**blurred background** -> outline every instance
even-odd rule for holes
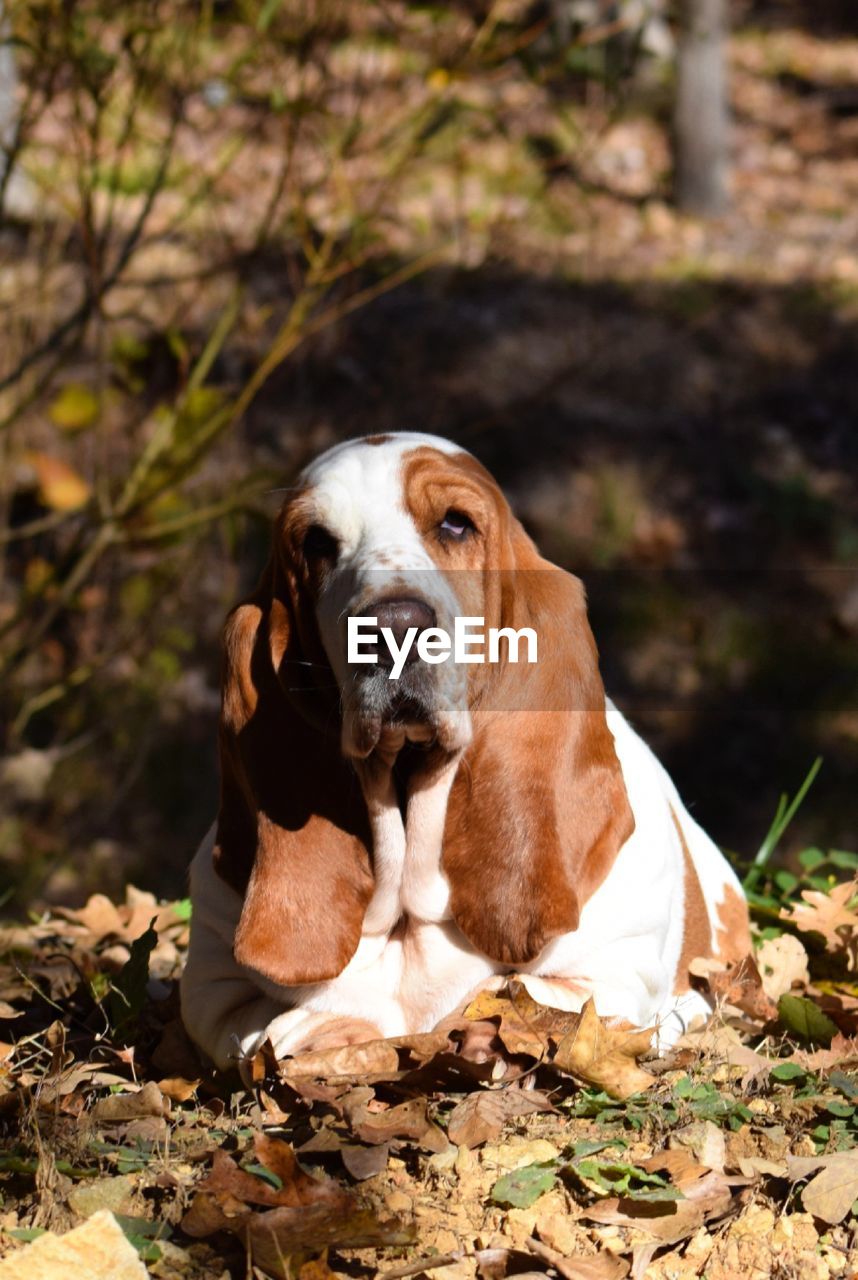
[[[225,612],[262,569],[279,489],[321,448],[358,433],[417,428],[458,439],[492,470],[547,556],[584,576],[608,689],[666,761],[692,810],[722,845],[748,859],[757,851],[783,790],[796,791],[817,754],[825,763],[787,838],[783,857],[803,847],[858,849],[858,15],[849,0],[468,0],[447,5],[378,0],[0,0],[0,894],[7,914],[135,884],[162,894],[182,894],[187,861],[215,811],[218,636]]]

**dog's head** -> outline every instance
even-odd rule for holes
[[[341,700],[342,750],[348,758],[362,759],[381,746],[388,752],[405,741],[437,745],[442,751],[460,752],[472,739],[470,708],[480,689],[484,663],[457,662],[445,642],[455,643],[456,618],[483,619],[485,628],[502,625],[499,571],[513,569],[526,539],[494,480],[472,456],[437,438],[406,434],[347,443],[325,454],[305,471],[299,489],[283,508],[277,523],[275,553],[289,588],[293,616],[305,618],[315,630],[326,662],[325,680],[333,673]],[[470,653],[480,657],[479,624],[472,623]]]

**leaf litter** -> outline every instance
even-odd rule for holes
[[[245,1080],[207,1073],[181,1029],[176,986],[188,940],[187,903],[163,904],[131,888],[117,906],[98,894],[79,911],[62,910],[3,931],[0,986],[0,1120],[5,1134],[0,1163],[0,1253],[14,1255],[35,1231],[61,1234],[96,1212],[110,1211],[153,1275],[214,1277],[252,1265],[257,1276],[325,1280],[333,1274],[399,1277],[424,1273],[465,1280],[533,1272],[571,1280],[613,1280],[626,1275],[731,1277],[764,1261],[772,1273],[847,1277],[856,1264],[858,1180],[858,1002],[850,982],[855,931],[854,894],[839,893],[834,915],[800,915],[782,948],[765,941],[757,955],[729,968],[698,967],[697,983],[718,1010],[708,1027],[694,1029],[663,1059],[652,1055],[651,1034],[600,1020],[591,1001],[577,1014],[542,1006],[514,976],[501,990],[483,993],[436,1031],[277,1060],[267,1044],[246,1065]],[[804,924],[813,924],[810,948],[803,948]]]

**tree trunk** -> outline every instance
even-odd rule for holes
[[[0,178],[5,171],[8,151],[14,143],[18,111],[17,98],[17,79],[15,62],[3,0],[0,0]]]
[[[675,196],[678,206],[686,211],[704,215],[716,215],[724,211],[728,202],[727,190],[729,127],[726,81],[727,0],[679,0],[679,33],[674,130]]]

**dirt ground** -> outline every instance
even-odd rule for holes
[[[858,1082],[858,993],[852,980],[858,927],[856,884],[822,880],[828,891],[804,889],[778,913],[754,959],[700,979],[719,1010],[710,1027],[689,1033],[666,1057],[652,1057],[649,1032],[633,1033],[602,1024],[589,1005],[580,1016],[538,1006],[516,980],[498,994],[483,993],[444,1031],[308,1054],[276,1063],[266,1048],[230,1077],[205,1072],[177,1017],[176,983],[188,937],[188,903],[157,904],[152,896],[130,888],[119,906],[97,894],[79,911],[62,910],[0,935],[7,960],[0,969],[0,1258],[81,1225],[101,1210],[111,1212],[153,1277],[285,1276],[316,1280],[335,1275],[497,1280],[526,1272],[578,1280],[768,1277],[854,1278],[858,1264]]]

